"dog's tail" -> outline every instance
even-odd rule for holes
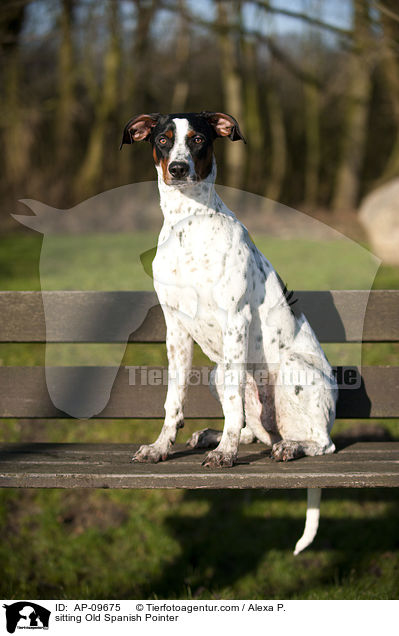
[[[312,543],[317,533],[319,522],[320,511],[321,489],[319,488],[308,488],[307,493],[307,509],[304,533],[295,546],[294,555],[297,555]]]

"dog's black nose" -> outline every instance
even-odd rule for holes
[[[181,179],[186,176],[189,172],[189,164],[185,162],[179,161],[175,161],[171,162],[168,168],[169,171],[172,176],[177,179]]]

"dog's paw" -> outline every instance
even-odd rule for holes
[[[169,453],[162,453],[155,445],[151,444],[152,445],[142,445],[132,458],[132,462],[149,463],[158,463],[159,461],[163,461],[167,459]]]
[[[203,466],[212,468],[227,467],[231,467],[234,465],[236,458],[236,453],[227,453],[220,451],[215,450],[208,453],[205,459],[202,463]]]
[[[215,447],[220,441],[222,435],[222,431],[207,428],[194,432],[190,438],[187,442],[186,445],[192,448],[197,448],[202,449]]]
[[[286,440],[281,440],[273,445],[271,453],[271,457],[277,461],[290,461],[304,456],[305,454],[303,447],[301,442]]]

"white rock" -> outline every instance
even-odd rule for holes
[[[386,263],[394,265],[399,265],[399,179],[395,179],[378,188],[365,197],[359,209],[359,220],[367,232],[373,251]]]

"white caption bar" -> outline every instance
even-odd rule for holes
[[[113,634],[118,635],[131,634],[187,636],[187,629],[204,630],[209,634],[226,632],[235,634],[247,630],[262,630],[254,633],[263,634],[274,633],[312,636],[346,634],[353,628],[364,636],[371,636],[396,623],[399,607],[399,601],[252,601],[245,600],[227,601],[214,600],[204,601],[153,601],[143,600],[121,601],[34,600],[10,601],[0,601],[0,633],[30,636],[30,632],[35,631],[35,636],[57,634],[81,633],[91,635]]]

